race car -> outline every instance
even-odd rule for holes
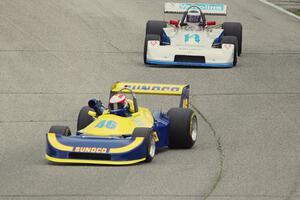
[[[107,109],[99,99],[93,99],[89,100],[88,105],[83,107],[80,111],[78,117],[76,133],[72,135],[69,127],[65,126],[52,126],[46,136],[46,159],[55,163],[73,163],[96,164],[121,165],[128,165],[143,162],[151,162],[155,155],[156,150],[167,147],[172,148],[191,148],[196,141],[198,129],[197,118],[193,110],[189,109],[189,85],[152,84],[123,82],[115,82],[111,88],[109,105]],[[171,95],[180,96],[180,100],[179,107],[170,108],[167,113],[160,111],[152,112],[147,108],[138,106],[136,94],[167,95]],[[131,97],[125,98],[125,93]]]
[[[165,13],[178,13],[183,14],[182,18],[178,20],[161,21],[153,20],[148,21],[146,25],[146,32],[144,46],[144,63],[151,65],[172,65],[204,67],[231,67],[237,65],[237,57],[241,55],[242,51],[242,24],[237,22],[225,22],[221,24],[216,24],[216,21],[206,21],[206,15],[227,15],[227,6],[223,4],[191,3],[165,3]]]

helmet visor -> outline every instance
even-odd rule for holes
[[[125,102],[120,102],[122,103],[111,103],[109,104],[110,110],[116,110],[123,109],[125,106]]]
[[[190,23],[200,23],[200,15],[187,15],[187,22]]]

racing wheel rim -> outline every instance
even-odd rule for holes
[[[150,141],[149,151],[149,155],[152,159],[154,157],[155,153],[155,141],[153,136]]]
[[[193,141],[196,141],[198,130],[197,122],[197,118],[195,117],[193,117],[192,120],[192,126],[191,137]]]

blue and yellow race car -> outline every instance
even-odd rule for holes
[[[74,163],[97,164],[122,165],[127,165],[145,161],[146,162],[151,162],[155,155],[157,149],[168,147],[173,148],[191,148],[195,143],[197,136],[197,118],[193,111],[189,108],[189,85],[150,84],[142,83],[116,82],[112,87],[110,93],[111,97],[116,94],[131,94],[131,98],[127,100],[129,113],[125,116],[120,116],[111,113],[110,109],[104,107],[100,100],[93,99],[88,102],[88,106],[84,106],[80,111],[78,118],[76,135],[71,135],[70,127],[64,126],[52,126],[46,136],[46,152],[45,156],[47,160],[57,163]],[[135,94],[170,95],[174,95],[181,96],[179,107],[171,108],[167,113],[161,112],[152,112],[146,108],[138,106]]]

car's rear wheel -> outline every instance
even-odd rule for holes
[[[133,133],[132,137],[144,137],[146,142],[146,158],[145,162],[151,162],[153,159],[155,155],[156,148],[155,144],[155,140],[152,129],[148,128],[135,128]]]
[[[233,62],[233,66],[236,66],[237,62],[237,58],[238,46],[238,39],[234,36],[224,36],[222,39],[222,44],[233,44],[234,46],[234,55]]]
[[[224,36],[233,36],[237,37],[238,43],[238,54],[236,55],[240,56],[242,52],[242,24],[237,22],[225,22],[222,25],[223,30],[224,28]]]
[[[160,44],[161,39],[160,35],[156,34],[147,34],[145,38],[144,47],[144,63],[146,64],[150,64],[148,63],[147,62],[147,55],[148,45],[148,41],[152,41],[150,40],[156,41]]]
[[[168,112],[167,114],[170,120],[169,133],[169,147],[172,148],[191,148],[194,144],[196,142],[198,131],[197,118],[193,111],[191,109],[177,108],[171,108]]]
[[[69,127],[65,126],[51,126],[50,131],[49,129],[49,133],[54,133],[58,135],[69,136],[71,135],[71,131]]]
[[[83,106],[85,107],[82,107],[79,113],[77,123],[77,131],[81,130],[86,127],[94,121],[94,118],[89,115],[88,112],[90,111],[94,111],[93,109],[88,106]]]

